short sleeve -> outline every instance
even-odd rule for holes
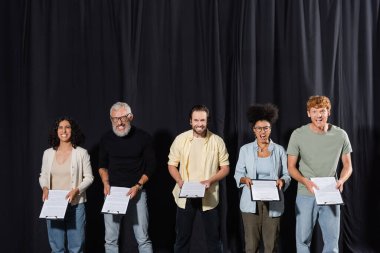
[[[351,153],[352,151],[352,146],[351,146],[349,138],[346,132],[344,130],[343,132],[344,140],[342,153],[345,154]]]
[[[298,135],[296,131],[293,131],[293,132],[291,136],[288,144],[287,153],[289,155],[295,156],[299,156],[300,148],[299,149],[298,139]]]
[[[171,146],[170,149],[168,157],[169,158],[168,163],[168,165],[171,165],[177,167],[179,166],[181,154],[179,146],[179,139],[180,138],[176,137]]]
[[[229,155],[225,144],[223,140],[220,137],[218,145],[219,147],[219,166],[224,166],[229,165]]]

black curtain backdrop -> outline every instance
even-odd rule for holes
[[[110,128],[109,109],[114,102],[121,100],[129,103],[135,115],[134,124],[146,130],[153,136],[158,163],[156,172],[148,184],[150,219],[150,233],[156,252],[172,252],[175,235],[175,206],[171,193],[174,183],[167,170],[166,162],[170,145],[176,135],[188,129],[188,110],[196,103],[206,104],[211,111],[210,129],[224,138],[230,155],[231,173],[222,184],[220,209],[222,225],[221,229],[225,252],[243,252],[243,236],[238,204],[240,196],[232,177],[240,146],[253,140],[245,115],[247,107],[253,103],[273,102],[280,107],[280,117],[272,132],[273,140],[286,148],[291,133],[295,128],[308,122],[305,103],[309,95],[320,94],[330,96],[333,106],[330,121],[346,130],[353,146],[353,175],[345,185],[341,218],[341,252],[379,252],[380,203],[378,189],[379,126],[380,114],[376,100],[380,95],[380,0],[180,0],[2,0],[0,4],[0,87],[1,190],[2,194],[0,252],[49,253],[45,221],[38,218],[42,203],[38,180],[43,150],[47,148],[47,133],[54,119],[61,115],[70,115],[79,122],[87,137],[84,147],[90,151],[95,181],[88,191],[86,252],[94,253],[103,252],[104,225],[100,211],[102,203],[102,187],[97,170],[97,153],[100,136]],[[295,252],[295,222],[294,207],[296,183],[292,183],[286,194],[286,210],[282,220],[280,252]],[[198,216],[194,230],[192,252],[206,252],[202,223]],[[138,252],[127,218],[121,242],[121,252]],[[317,227],[312,247],[314,252],[321,252],[323,245],[321,234]]]

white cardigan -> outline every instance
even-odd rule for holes
[[[79,195],[73,200],[72,204],[87,202],[85,190],[92,184],[94,177],[93,177],[89,154],[86,150],[78,146],[72,150],[71,165],[71,184],[72,188],[79,188]],[[42,189],[46,186],[49,190],[51,187],[51,171],[56,151],[52,148],[48,148],[50,149],[45,150],[43,155],[41,173],[40,172],[39,182]]]

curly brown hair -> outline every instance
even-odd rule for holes
[[[60,123],[61,122],[65,120],[69,122],[71,126],[71,136],[70,141],[73,147],[75,148],[80,145],[84,143],[85,139],[85,137],[79,126],[76,121],[71,118],[66,116],[62,116],[55,120],[55,121],[50,130],[49,137],[48,135],[48,140],[49,146],[53,148],[56,151],[60,143],[60,140],[57,133],[58,127]]]

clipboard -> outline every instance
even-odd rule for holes
[[[111,186],[110,190],[110,194],[105,197],[104,203],[101,212],[102,213],[117,215],[127,214],[126,213],[130,198],[127,194],[130,189],[131,188],[121,187],[117,187]]]
[[[278,187],[276,185],[276,180],[262,180],[252,179],[252,184],[250,188],[252,201],[280,201],[280,196]]]
[[[70,192],[67,190],[49,190],[49,192],[48,199],[44,201],[44,203],[41,210],[39,218],[49,219],[54,220],[62,220],[64,219],[68,204],[68,200],[66,199],[66,195]]]
[[[184,182],[181,189],[180,188],[179,198],[203,198],[205,193],[205,185],[204,185],[199,182]]]
[[[311,178],[309,179],[317,185],[318,185],[319,189],[319,190],[314,188],[314,192],[317,205],[325,206],[332,205],[344,205],[344,204],[341,193],[340,193],[339,189],[336,188],[336,178],[334,177],[314,177],[316,178]]]

